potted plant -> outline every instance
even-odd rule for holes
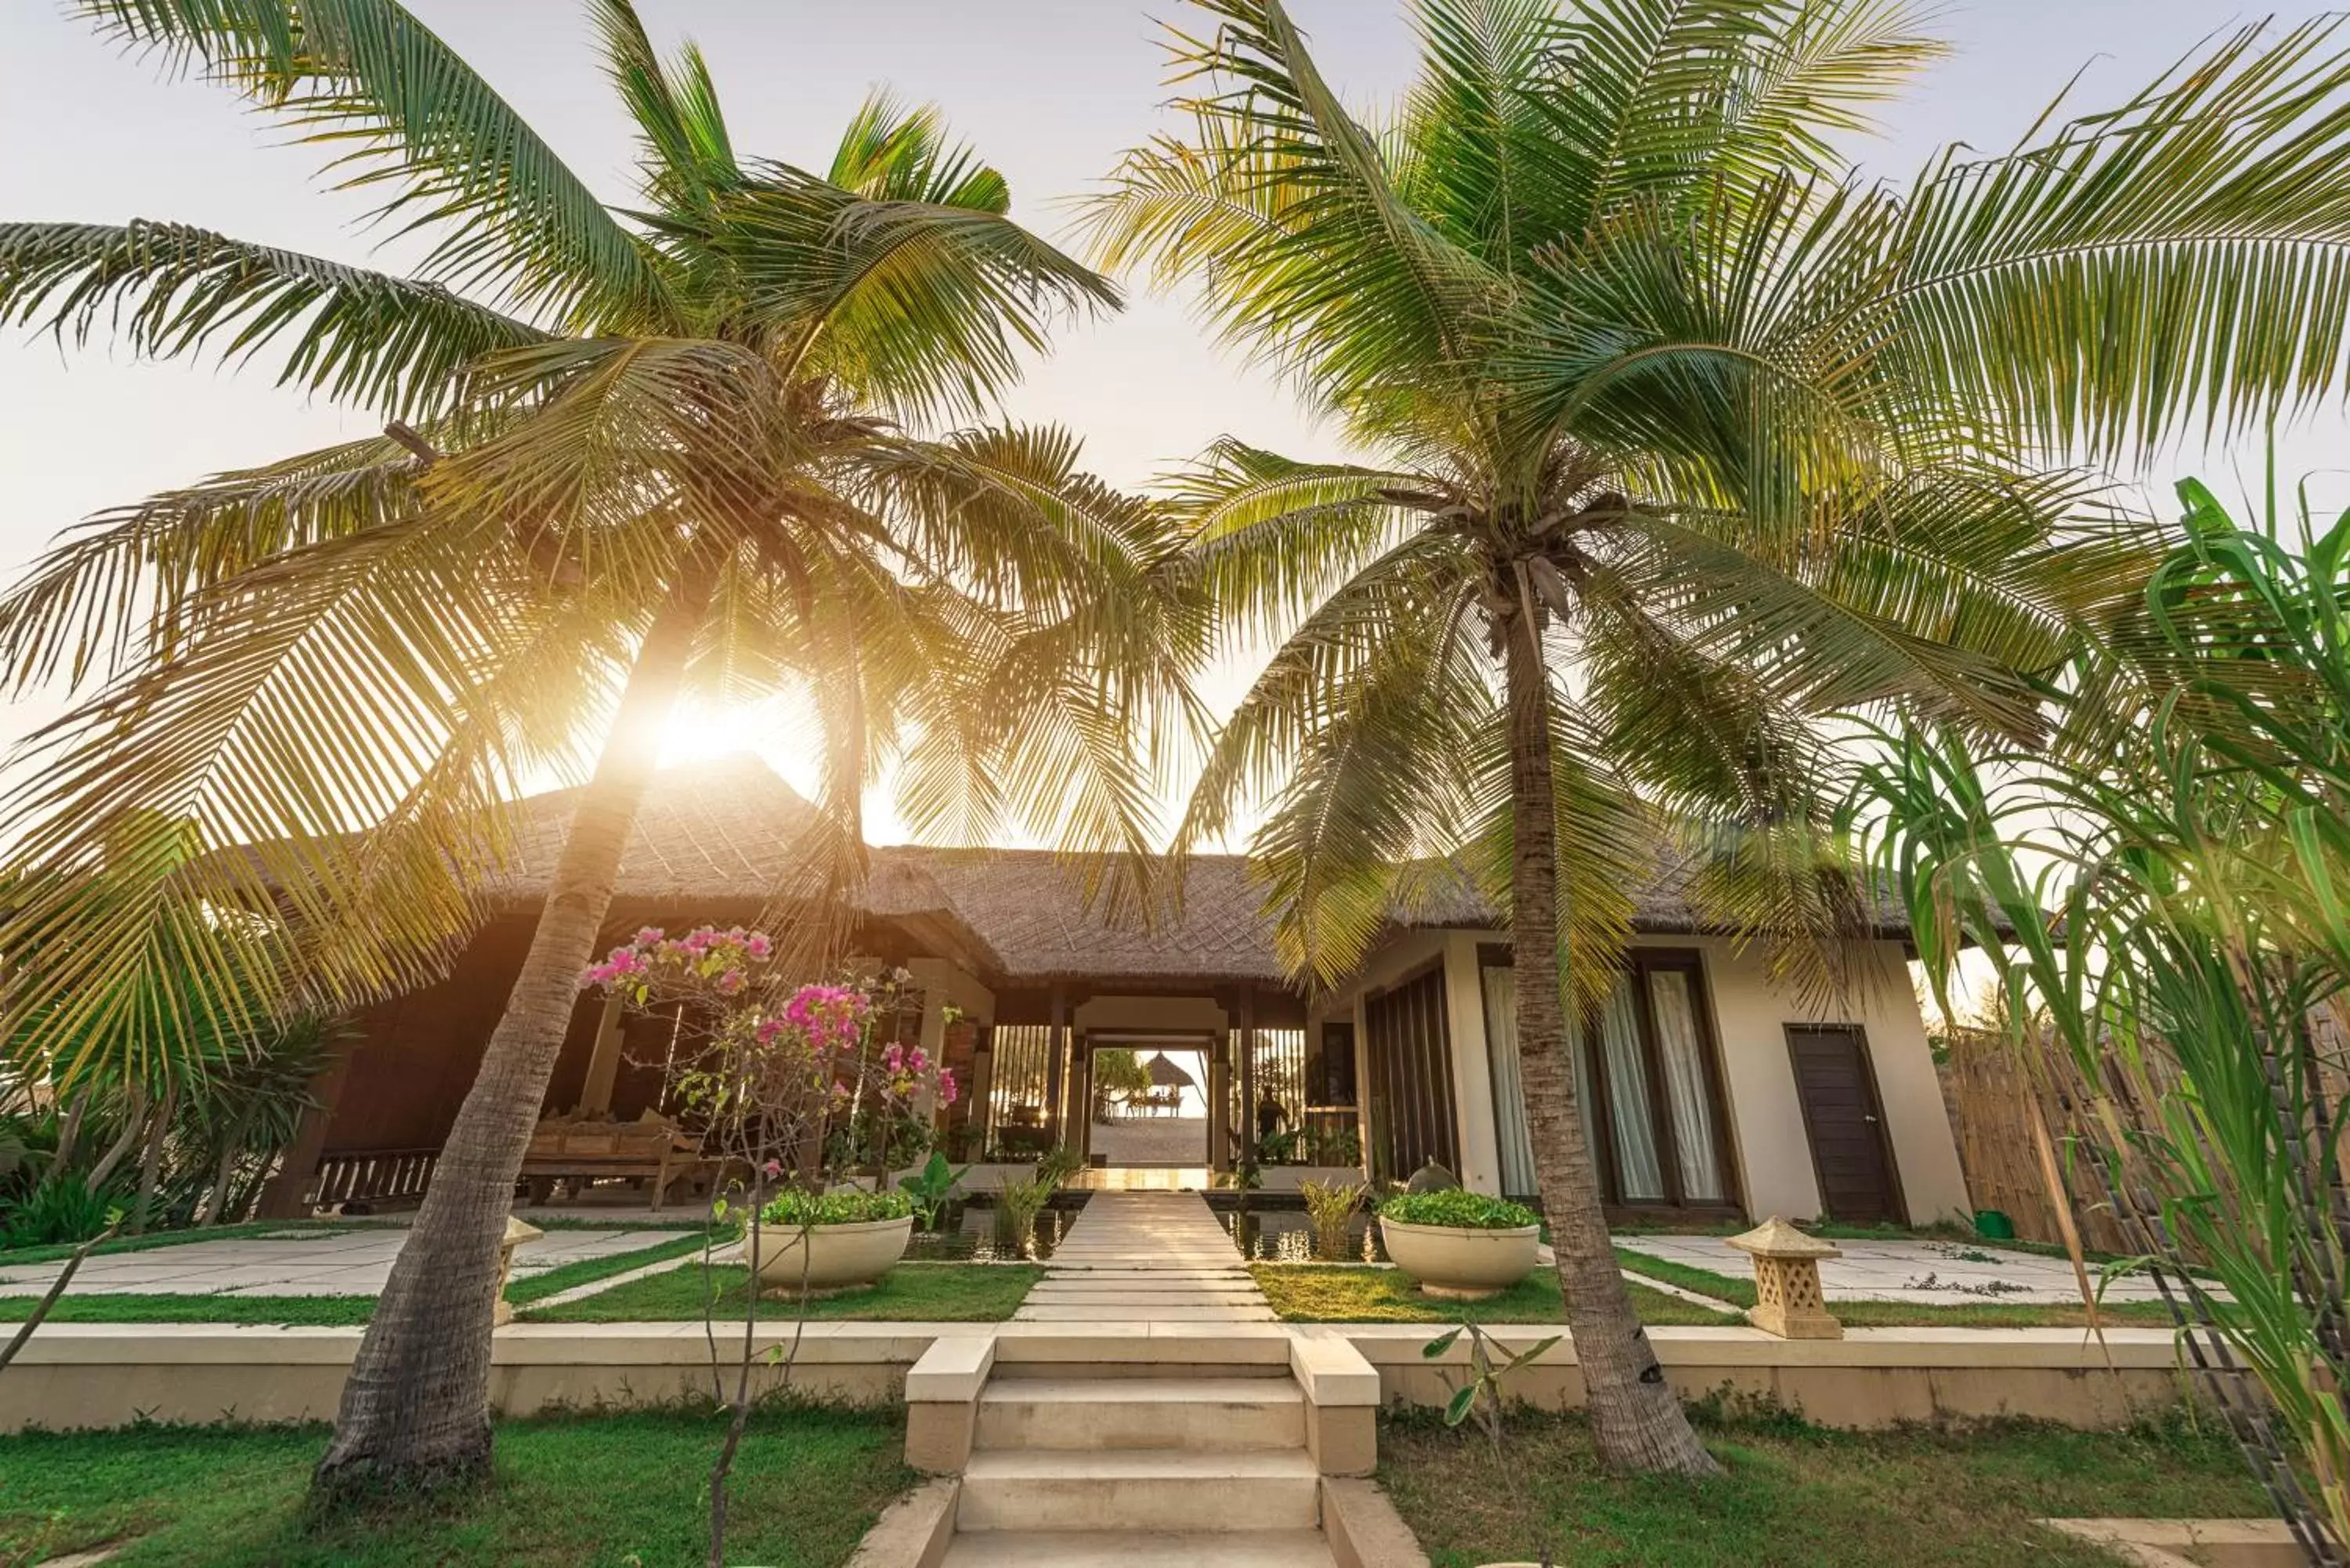
[[[1378,1221],[1386,1251],[1399,1269],[1418,1282],[1424,1294],[1448,1299],[1476,1300],[1496,1295],[1533,1272],[1538,1263],[1539,1217],[1523,1205],[1461,1189],[1400,1194],[1381,1205]]]
[[[904,1256],[913,1228],[913,1203],[907,1193],[846,1190],[820,1193],[790,1189],[775,1196],[761,1209],[756,1231],[746,1229],[744,1248],[766,1292],[795,1295],[800,1290],[825,1291],[871,1284]]]

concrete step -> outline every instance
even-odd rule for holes
[[[1082,1531],[1110,1521],[1139,1532],[1211,1530],[1221,1532],[1311,1531],[1318,1526],[1318,1474],[1304,1449],[1232,1453],[1204,1453],[1176,1449],[1068,1450],[1017,1449],[974,1452],[964,1472],[957,1514],[957,1531]]]
[[[1027,1378],[992,1383],[981,1394],[975,1441],[983,1451],[1024,1449],[1050,1450],[1162,1449],[1253,1451],[1299,1449],[1305,1442],[1303,1393],[1294,1381],[1267,1378],[1173,1378],[1161,1379]]]
[[[1243,1536],[1200,1532],[1059,1532],[1005,1531],[957,1535],[949,1544],[942,1568],[1335,1568],[1335,1561],[1322,1534],[1313,1531],[1279,1531]]]

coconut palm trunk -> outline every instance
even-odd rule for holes
[[[1698,1441],[1658,1361],[1617,1264],[1599,1196],[1600,1184],[1579,1113],[1565,1003],[1565,929],[1561,920],[1555,786],[1551,742],[1549,684],[1537,627],[1522,612],[1509,618],[1506,659],[1514,854],[1512,881],[1513,973],[1523,1097],[1535,1170],[1599,1451],[1616,1467],[1646,1471],[1710,1476],[1720,1468]]]
[[[317,1490],[330,1496],[465,1482],[486,1476],[491,1455],[488,1391],[494,1316],[500,1282],[496,1260],[519,1172],[577,995],[612,898],[620,862],[657,763],[657,737],[674,702],[713,584],[708,572],[695,569],[673,591],[643,639],[592,779],[581,795],[524,965],[442,1152],[425,1199],[365,1334],[343,1395],[333,1442],[314,1473]]]

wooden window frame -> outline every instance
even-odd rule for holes
[[[1628,1202],[1624,1197],[1613,1122],[1612,1086],[1605,1051],[1598,1047],[1599,1013],[1595,1010],[1586,1015],[1581,1033],[1587,1047],[1593,1082],[1584,1088],[1597,1096],[1591,1122],[1594,1164],[1599,1177],[1603,1206],[1619,1216],[1679,1218],[1695,1214],[1744,1215],[1746,1207],[1735,1125],[1730,1115],[1726,1074],[1710,978],[1701,949],[1636,946],[1627,950],[1622,972],[1632,981],[1640,1059],[1649,1092],[1648,1098],[1667,1199]],[[1673,970],[1689,975],[1709,1113],[1711,1116],[1722,1199],[1692,1200],[1685,1198],[1648,974],[1658,970]],[[1479,968],[1510,966],[1512,950],[1505,944],[1480,944]],[[1571,1059],[1571,1073],[1581,1064]]]

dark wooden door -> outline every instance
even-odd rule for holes
[[[1900,1205],[1863,1031],[1856,1027],[1789,1026],[1787,1033],[1798,1092],[1826,1216],[1839,1221],[1862,1223],[1898,1220]]]

